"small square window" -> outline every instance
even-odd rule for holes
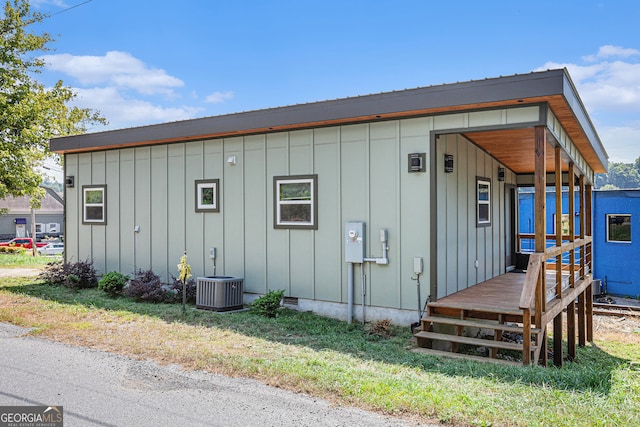
[[[274,228],[305,229],[317,229],[317,175],[301,175],[299,176],[282,176],[274,177]]]
[[[476,178],[477,201],[477,227],[491,226],[491,181],[487,178]]]
[[[631,243],[631,214],[606,214],[606,230],[607,242],[618,242]]]
[[[102,225],[106,224],[106,185],[90,185],[82,187],[83,193],[83,224],[91,224]]]
[[[207,180],[195,180],[196,201],[195,212],[219,212],[219,190],[218,192],[219,183],[219,179],[211,179]]]

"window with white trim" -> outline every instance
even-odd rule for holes
[[[606,234],[607,242],[616,242],[631,243],[631,214],[606,214]]]
[[[209,179],[205,180],[195,180],[196,200],[195,212],[219,212],[219,193],[218,189],[219,185],[219,179]]]
[[[305,229],[317,229],[317,175],[300,175],[296,176],[274,176],[274,228]]]
[[[477,217],[477,227],[491,226],[491,180],[487,178],[481,178],[476,178],[477,202],[477,207],[476,211]]]
[[[83,224],[106,224],[106,185],[90,185],[82,187],[83,193]]]

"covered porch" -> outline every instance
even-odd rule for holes
[[[567,360],[576,360],[576,347],[592,340],[592,191],[595,175],[606,171],[606,154],[567,74],[562,89],[562,96],[550,95],[535,98],[541,110],[541,122],[528,127],[494,129],[466,132],[462,135],[517,175],[517,187],[532,186],[535,192],[534,234],[521,236],[515,227],[505,226],[492,232],[495,237],[501,233],[508,243],[504,250],[506,259],[521,252],[520,241],[530,238],[534,245],[522,274],[512,272],[515,262],[508,261],[503,269],[486,280],[459,285],[460,290],[442,295],[438,293],[438,261],[433,262],[431,273],[431,300],[415,334],[420,351],[474,358],[459,352],[467,345],[488,348],[486,360],[500,361],[503,353],[508,351],[520,353],[523,365],[535,364],[548,365],[548,326],[553,322],[553,364],[561,366],[565,357],[563,346],[563,330],[566,330]],[[546,193],[555,191],[556,201],[552,230],[547,230]],[[523,336],[518,342],[502,340],[506,332]],[[562,191],[569,192],[568,206],[562,207]],[[433,228],[432,233],[437,236],[439,230]],[[563,214],[571,220],[563,222]],[[523,99],[518,101],[524,104],[529,101]]]
[[[427,313],[422,319],[420,330],[415,333],[421,351],[432,354],[465,356],[458,352],[461,344],[489,348],[487,356],[493,361],[506,362],[499,354],[503,349],[522,353],[522,364],[547,364],[546,331],[547,325],[554,321],[553,347],[553,363],[561,366],[563,359],[563,313],[566,312],[567,346],[567,359],[576,360],[576,345],[583,346],[594,338],[592,325],[593,307],[591,295],[591,275],[579,276],[572,284],[567,274],[560,279],[561,294],[557,294],[556,274],[548,271],[545,280],[545,292],[539,294],[538,282],[542,276],[542,262],[539,254],[532,254],[526,273],[509,272],[428,304]],[[430,341],[439,341],[450,344],[449,353],[431,348]],[[504,333],[519,334],[523,337],[517,340],[503,340]],[[543,305],[543,310],[536,310],[537,305]]]

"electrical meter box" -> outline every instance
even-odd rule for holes
[[[345,261],[349,263],[363,263],[365,255],[365,242],[364,238],[365,232],[365,226],[364,222],[347,222],[345,225]]]

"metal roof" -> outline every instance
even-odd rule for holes
[[[559,69],[532,73],[411,89],[244,112],[145,126],[56,138],[50,141],[51,150],[58,153],[88,152],[102,150],[262,133],[353,123],[423,116],[450,112],[534,103],[549,102],[552,109],[564,110],[555,114],[573,123],[562,124],[569,130],[573,129],[572,138],[592,167],[596,172],[607,170],[608,156],[566,70]]]

